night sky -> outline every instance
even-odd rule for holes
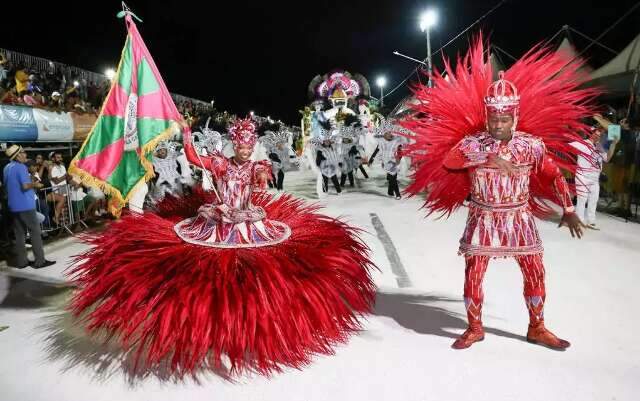
[[[308,102],[306,88],[311,78],[337,68],[360,73],[369,79],[375,97],[379,92],[374,85],[376,75],[386,74],[389,90],[416,67],[413,63],[391,54],[395,50],[422,60],[426,55],[426,38],[418,29],[418,15],[429,6],[438,10],[440,20],[432,32],[432,46],[434,51],[497,4],[501,0],[377,1],[225,1],[148,1],[132,0],[126,3],[143,21],[138,27],[171,92],[208,101],[214,98],[219,109],[245,114],[250,110],[292,123],[299,123],[298,110]],[[103,0],[94,2],[74,1],[22,4],[14,2],[3,6],[5,16],[0,24],[0,47],[6,48],[99,72],[116,65],[125,39],[125,25],[114,16],[120,9],[120,2]],[[638,0],[581,1],[509,0],[468,33],[447,48],[446,53],[451,56],[466,48],[470,35],[481,29],[491,37],[493,43],[517,57],[537,42],[551,38],[565,23],[591,37],[597,37],[635,4]],[[640,32],[640,7],[602,38],[603,43],[619,52]],[[614,56],[595,45],[585,53],[593,67],[598,67]],[[387,103],[397,102],[409,93],[404,87],[386,99]],[[572,37],[579,51],[589,42],[574,33]],[[439,65],[440,56],[433,59]]]

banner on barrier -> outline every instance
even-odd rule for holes
[[[38,136],[38,129],[34,117],[32,108],[26,107],[1,105],[0,108],[0,141],[20,141],[25,142],[32,141],[36,141]]]
[[[73,112],[69,113],[60,113],[47,111],[42,109],[20,106],[0,105],[0,141],[13,142],[60,142],[83,141],[87,136],[97,119],[96,114],[81,114]]]
[[[73,140],[74,129],[72,119],[69,113],[61,113],[51,112],[39,109],[33,109],[33,114],[37,127],[38,133],[37,140],[45,142],[64,142]]]

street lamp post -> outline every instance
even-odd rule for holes
[[[428,80],[428,87],[432,87],[432,58],[430,38],[430,28],[436,24],[437,20],[437,15],[434,10],[428,10],[421,15],[420,20],[420,28],[422,32],[426,32],[427,42],[427,58]]]
[[[376,79],[376,84],[380,89],[380,106],[383,107],[384,107],[384,96],[383,89],[386,85],[386,78],[383,76],[381,76]]]

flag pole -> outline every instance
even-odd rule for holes
[[[117,14],[118,19],[119,18],[123,18],[127,15],[134,18],[138,21],[142,23],[143,22],[137,15],[133,13],[129,7],[123,2],[121,2],[122,7],[122,11]]]
[[[224,203],[218,193],[215,185],[210,179],[207,171],[203,167],[203,177],[206,177],[207,180],[217,198],[220,203]],[[196,147],[195,146],[194,138],[192,136],[191,140],[193,149],[194,149],[200,163],[200,165],[204,167],[204,164]]]

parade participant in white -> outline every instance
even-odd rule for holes
[[[289,168],[292,151],[289,141],[290,139],[288,131],[281,131],[275,132],[267,130],[261,141],[265,147],[270,161],[272,165],[272,182],[269,186],[275,186],[279,191],[283,190],[283,186],[285,171]]]
[[[325,123],[327,120],[322,110],[323,104],[322,100],[318,99],[313,102],[314,111],[312,112],[311,119],[311,126],[310,131],[312,138],[317,137],[321,135],[321,123]]]
[[[575,177],[576,192],[577,194],[576,213],[583,223],[592,229],[598,229],[596,225],[596,209],[599,197],[600,186],[599,181],[603,163],[608,162],[613,155],[614,150],[619,139],[615,139],[611,145],[608,153],[603,149],[600,140],[603,130],[599,127],[593,127],[585,143],[576,141],[570,144],[583,154],[578,154],[577,159],[578,166]]]
[[[378,141],[378,146],[370,158],[369,165],[373,163],[376,155],[381,152],[382,166],[387,174],[388,188],[388,195],[400,199],[401,197],[397,180],[398,169],[401,158],[400,152],[404,141],[402,137],[395,135],[393,131],[389,129],[387,129]]]
[[[165,142],[160,142],[156,148],[152,161],[155,171],[158,176],[154,186],[153,197],[156,201],[162,200],[167,193],[174,195],[182,194],[183,190],[181,181],[182,177],[178,169],[178,163],[177,159],[180,154],[171,143]]]
[[[322,191],[326,193],[328,190],[328,182],[331,180],[338,194],[342,191],[337,175],[340,171],[340,165],[341,158],[340,145],[336,136],[331,134],[327,131],[323,129],[322,134],[319,138],[314,139],[314,141],[319,141],[316,146],[316,164],[319,168],[322,176]]]
[[[365,149],[359,144],[360,140],[362,129],[354,125],[347,127],[343,127],[340,129],[340,133],[342,140],[341,152],[342,156],[342,161],[341,168],[342,174],[340,184],[344,186],[348,177],[351,188],[354,187],[354,173],[360,168],[365,178],[369,178],[361,164],[362,160],[362,155]]]

